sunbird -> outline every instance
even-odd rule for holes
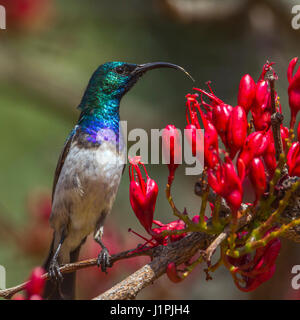
[[[126,150],[123,137],[119,129],[120,116],[119,111],[121,99],[147,71],[159,68],[172,68],[182,71],[191,77],[181,66],[164,62],[157,62],[142,64],[135,64],[120,62],[107,62],[97,68],[90,80],[78,107],[81,112],[77,123],[69,135],[59,158],[55,172],[52,193],[52,210],[50,218],[50,225],[54,229],[52,241],[48,257],[43,266],[49,273],[51,281],[47,282],[44,292],[44,299],[75,299],[75,272],[63,275],[58,268],[63,264],[77,262],[81,246],[85,241],[87,236],[93,232],[95,241],[102,247],[96,262],[104,272],[111,265],[109,251],[102,242],[103,228],[105,218],[111,211],[125,166]]]

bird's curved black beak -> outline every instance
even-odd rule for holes
[[[132,72],[133,75],[141,75],[150,70],[161,68],[172,68],[183,72],[193,81],[195,81],[191,75],[183,68],[182,67],[175,64],[164,62],[153,62],[149,63],[138,65],[137,66]]]

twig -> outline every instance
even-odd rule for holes
[[[151,248],[146,247],[142,250],[138,251],[137,249],[133,249],[116,254],[111,256],[111,262],[114,263],[120,260],[126,259],[139,256],[149,256],[151,257],[153,253]],[[60,270],[61,274],[74,272],[81,269],[92,267],[97,265],[97,258],[93,258],[91,259],[85,260],[74,263],[67,264],[61,267]],[[15,294],[20,291],[24,290],[28,281],[21,284],[11,288],[0,290],[0,297],[4,298],[9,299]],[[47,272],[41,277],[44,279],[49,280],[49,276]]]
[[[206,250],[201,252],[201,254],[205,261],[209,264],[210,264],[212,256],[220,244],[226,239],[230,232],[230,226],[226,226],[223,232],[218,235],[209,246]]]

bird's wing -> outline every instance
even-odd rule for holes
[[[61,171],[63,166],[66,158],[68,154],[72,143],[76,134],[76,128],[77,130],[76,126],[66,141],[63,149],[59,157],[55,172],[52,190],[52,203],[53,201],[56,187]]]

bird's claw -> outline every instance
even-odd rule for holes
[[[57,261],[58,260],[52,260],[50,264],[48,273],[51,281],[58,283],[61,283],[63,281],[63,277],[61,272],[60,271],[59,265]]]
[[[108,251],[107,248],[103,248],[99,255],[98,254],[97,263],[98,267],[102,266],[101,267],[101,271],[107,273],[107,268],[112,266],[110,259],[110,256]]]

